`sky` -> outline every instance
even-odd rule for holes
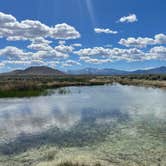
[[[13,0],[0,0],[0,72],[3,72],[16,69],[23,69],[32,66],[48,66],[62,70],[75,70],[88,67],[99,68],[111,68],[125,70],[147,69],[162,66],[166,66],[166,23],[165,19],[166,15],[166,0],[79,0]]]

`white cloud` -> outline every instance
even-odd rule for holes
[[[94,64],[100,64],[112,62],[112,60],[110,59],[101,59],[93,58],[86,56],[82,57],[80,57],[80,61],[81,60],[87,63]]]
[[[75,28],[65,23],[61,24],[54,25],[56,26],[53,28],[51,28],[51,35],[53,38],[62,40],[75,39],[80,38],[80,33],[78,31],[77,32]]]
[[[38,38],[34,40],[33,40],[31,44],[27,46],[29,47],[26,48],[32,49],[38,51],[32,56],[39,57],[52,57],[50,56],[61,58],[59,57],[64,58],[65,58],[69,57],[69,53],[72,53],[74,49],[75,48],[71,46],[63,45],[63,44],[67,43],[63,41],[59,42],[61,44],[59,45],[54,47],[54,48],[50,45],[48,45],[52,42],[43,38]]]
[[[122,60],[131,61],[141,60],[142,59],[142,55],[144,55],[144,52],[140,50],[135,48],[129,49],[112,48],[96,47],[93,48],[90,48],[82,49],[78,51],[75,51],[75,55],[76,54],[80,56],[83,56],[88,57],[88,56],[96,58],[100,58],[98,59],[102,58],[100,57],[104,58],[108,59],[108,57],[110,61]]]
[[[36,65],[34,64],[54,66],[58,64],[60,65],[67,66],[80,65],[81,62],[70,59],[70,55],[79,55],[79,60],[88,63],[99,64],[106,63],[110,63],[116,61],[121,61],[121,60],[130,62],[135,61],[155,60],[157,59],[162,60],[166,60],[166,47],[162,46],[154,47],[147,51],[144,51],[140,49],[148,46],[149,45],[159,45],[166,44],[166,34],[158,34],[151,38],[145,37],[122,39],[118,42],[127,47],[135,47],[133,48],[127,48],[123,49],[110,47],[110,45],[107,47],[101,47],[85,48],[83,49],[75,47],[82,47],[82,44],[76,43],[70,45],[66,45],[66,40],[79,38],[80,36],[79,32],[73,27],[65,23],[56,25],[54,27],[50,27],[38,21],[28,20],[24,20],[20,22],[16,20],[16,18],[11,15],[0,13],[0,37],[6,38],[8,40],[28,40],[32,42],[24,49],[20,49],[16,47],[12,46],[8,46],[0,50],[0,58],[1,56],[4,62],[0,62],[0,67],[4,67],[4,65],[13,64]],[[95,31],[97,33],[111,33],[115,34],[119,32],[113,31],[110,29],[104,29],[96,28]],[[53,46],[52,39],[56,39],[60,40],[58,46]]]
[[[166,61],[166,47],[160,46],[159,47],[155,47],[150,49],[151,50],[145,51],[145,52],[139,49],[135,48],[126,49],[114,48],[110,48],[96,47],[92,48],[80,49],[79,51],[75,51],[76,54],[80,56],[80,60],[81,60],[87,63],[92,63],[96,64],[112,62],[117,61],[121,61],[121,60],[129,62],[138,61],[157,60],[162,60]]]
[[[67,43],[65,42],[67,41],[61,40],[57,43],[60,45],[65,45]]]
[[[3,68],[5,65],[3,62],[0,62],[0,68]]]
[[[36,38],[42,37],[45,38],[49,37],[55,39],[69,40],[70,39],[76,39],[80,37],[80,33],[73,27],[72,26],[65,23],[55,25],[54,27],[50,27],[44,24],[39,21],[35,20],[24,20],[20,22],[18,21],[17,20],[14,16],[10,15],[0,12],[0,35],[1,39],[3,37],[7,39],[8,40],[33,40]]]
[[[82,44],[80,43],[75,43],[70,46],[77,47],[82,47]]]
[[[7,60],[3,62],[4,67],[6,65],[12,65],[10,64],[14,65],[18,65],[31,66],[36,65],[34,66],[38,65],[54,67],[58,65],[56,64],[59,64],[59,61],[50,61],[36,60],[27,61],[25,60]]]
[[[3,55],[4,62],[5,60],[16,61],[31,61],[29,62],[36,61],[49,61],[49,59],[46,58],[50,58],[50,60],[51,60],[60,59],[58,60],[64,59],[69,57],[69,55],[66,51],[66,53],[58,51],[57,50],[50,47],[50,49],[48,50],[42,50],[35,52],[29,52],[23,51],[23,50],[16,47],[15,47],[10,46],[6,47],[2,49],[0,49],[0,54],[1,58]]]
[[[7,47],[3,49],[0,49],[0,55],[3,59],[3,62],[0,63],[0,67],[4,67],[4,65],[12,65],[10,64],[20,65],[20,64],[28,66],[33,65],[43,65],[54,66],[54,67],[58,64],[66,67],[69,66],[80,65],[80,64],[79,60],[88,63],[97,64],[110,63],[116,61],[125,61],[130,62],[137,61],[158,60],[166,60],[166,47],[162,46],[155,47],[150,49],[150,50],[145,52],[139,49],[135,48],[124,49],[116,48],[110,48],[98,47],[81,49],[78,51],[73,51],[73,49],[69,46],[59,45],[54,48],[50,47],[52,48],[49,50],[42,50],[34,52],[27,52],[18,48],[10,46]],[[74,53],[80,56],[78,61],[69,59],[70,57],[70,53],[72,54]]]
[[[5,60],[4,63],[6,65],[10,64],[15,65],[21,65],[19,64],[24,65],[30,65],[31,63],[31,61],[21,60]]]
[[[148,58],[150,55],[151,60],[152,58],[155,59],[162,60],[166,60],[166,47],[162,46],[157,46],[159,47],[154,47],[150,49]]]
[[[127,47],[133,47],[142,48],[148,46],[146,45],[151,45],[155,44],[153,39],[149,38],[145,37],[147,38],[141,38],[143,37],[136,38],[130,37],[127,39],[121,39],[119,42],[119,44],[123,45]]]
[[[139,21],[138,20],[136,15],[135,14],[131,14],[128,16],[124,16],[120,18],[119,22],[124,23],[124,22],[131,23]]]
[[[58,46],[57,47],[56,45],[55,50],[62,53],[72,53],[74,49],[72,46],[60,45]]]
[[[113,30],[106,28],[108,29],[96,28],[93,30],[97,33],[101,33],[112,34],[117,34],[118,32],[117,31],[113,31]]]
[[[40,43],[45,44],[51,44],[53,42],[42,37],[39,37],[34,39],[33,38],[32,43],[38,44],[42,44]]]
[[[33,43],[27,46],[29,47],[26,47],[33,50],[44,51],[50,51],[48,50],[53,49],[48,45],[43,43],[39,44]]]
[[[16,22],[16,18],[11,15],[2,13],[1,11],[0,14],[0,24],[2,24],[2,25],[6,23],[15,22]]]
[[[31,52],[25,52],[22,50],[12,46],[8,46],[2,49],[0,49],[0,56],[3,56],[4,58],[11,59],[26,59],[31,56],[32,56],[33,53]]]
[[[76,39],[80,37],[80,33],[72,26],[65,23],[55,25],[51,27],[44,24],[39,21],[35,20],[26,20],[18,21],[14,16],[0,12],[0,38],[5,38],[12,41],[19,40],[27,40],[32,41],[25,50],[12,46],[8,46],[0,50],[0,55],[3,60],[3,63],[0,63],[1,66],[14,64],[17,65],[21,64],[24,65],[46,65],[53,66],[68,58],[73,51],[75,46],[76,47],[82,46],[78,44],[75,44],[67,46],[65,40]],[[50,44],[53,42],[52,39],[62,40],[59,41],[59,45],[54,47]],[[74,64],[74,61],[67,61],[67,64]]]
[[[44,59],[48,58],[55,59],[64,59],[69,57],[69,54],[60,52],[54,49],[51,49],[47,51],[40,51],[36,52],[33,54],[33,58],[38,59]]]
[[[119,42],[119,44],[123,45],[127,47],[132,47],[143,48],[148,46],[149,45],[165,44],[166,44],[166,35],[164,34],[158,34],[153,37],[155,38],[150,38],[146,37],[144,38],[140,37],[136,38],[130,37],[126,39],[121,39]]]
[[[150,53],[164,54],[165,54],[166,57],[166,47],[162,46],[157,46],[159,47],[152,47],[154,48],[150,49]]]
[[[99,56],[105,55],[103,56],[111,54],[109,52],[110,49],[106,49],[102,47],[95,47],[93,48],[88,48],[80,49],[79,51],[75,51],[74,53],[80,56],[94,56],[101,55]]]
[[[162,34],[160,34],[155,35],[154,39],[155,37],[155,43],[158,44],[166,44],[166,35],[161,33]]]
[[[43,60],[45,59],[41,59],[38,57],[33,57],[35,53],[31,52],[26,52],[16,47],[10,46],[7,47],[2,49],[0,49],[0,56],[3,57],[3,62],[2,62],[4,66],[7,65],[26,65],[41,64],[45,64]]]
[[[48,51],[53,48],[49,45],[50,43],[51,45],[52,41],[47,40],[41,37],[39,38],[37,38],[31,41],[33,42],[31,44],[26,47],[33,50],[44,51]]]
[[[77,61],[73,60],[67,60],[64,64],[63,62],[63,66],[66,67],[78,65],[82,65]]]

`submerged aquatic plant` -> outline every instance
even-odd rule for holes
[[[67,162],[63,162],[65,163],[61,163],[56,166],[89,166],[91,165],[77,163]],[[92,165],[95,166],[101,166],[101,164],[99,163],[94,164],[96,165]]]

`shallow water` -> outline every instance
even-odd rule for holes
[[[96,123],[106,123],[122,116],[121,121],[132,120],[146,117],[158,119],[161,121],[166,121],[166,91],[159,89],[148,88],[132,86],[124,86],[117,84],[116,85],[108,86],[79,87],[71,87],[67,88],[67,93],[59,93],[59,90],[55,90],[55,93],[50,96],[38,97],[31,98],[9,99],[0,99],[0,142],[5,141],[16,138],[21,134],[34,134],[42,132],[49,129],[49,128],[56,127],[62,130],[70,130],[73,126],[77,124],[88,116],[93,117]]]
[[[69,161],[82,163],[86,163],[92,165],[99,162],[104,166],[113,165],[137,166],[144,165],[150,166],[166,165],[166,91],[162,89],[131,86],[124,86],[117,84],[114,85],[60,88],[54,91],[50,96],[46,96],[27,98],[16,98],[0,99],[0,166],[25,166],[29,165],[36,166],[40,166],[55,165],[64,161]],[[51,161],[49,161],[51,155]]]

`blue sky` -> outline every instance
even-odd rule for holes
[[[166,65],[166,24],[165,20],[166,14],[166,0],[160,0],[94,0],[30,0],[26,1],[20,0],[1,0],[0,5],[0,70],[1,72],[19,68],[25,68],[34,65],[46,65],[63,70],[72,69],[76,69],[88,67],[107,68],[113,68],[127,70],[132,70],[144,68],[151,68]]]

